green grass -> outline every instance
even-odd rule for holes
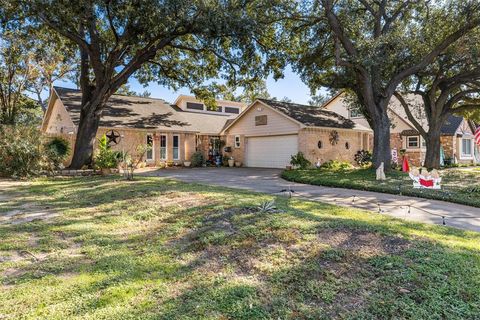
[[[287,180],[297,182],[316,185],[363,190],[402,195],[413,196],[423,198],[441,200],[478,207],[480,207],[480,172],[475,170],[470,171],[466,171],[450,169],[441,171],[442,181],[442,190],[414,189],[412,182],[407,173],[396,171],[388,172],[386,181],[377,181],[375,171],[371,169],[358,169],[342,171],[336,171],[319,169],[309,169],[307,170],[292,170],[283,172],[282,177]]]
[[[62,214],[57,218],[14,225],[0,225],[0,318],[13,319],[329,319],[477,319],[480,312],[480,234],[439,226],[421,224],[397,220],[378,214],[295,199],[291,199],[222,188],[188,184],[156,178],[140,178],[133,182],[98,177],[36,181],[29,187],[18,188],[22,195],[10,200],[8,206],[16,209],[27,201],[35,201],[37,206],[49,206]],[[257,208],[263,201],[276,200],[276,212],[262,212]]]

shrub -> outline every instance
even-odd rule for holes
[[[362,167],[366,167],[371,166],[373,157],[371,152],[367,150],[360,150],[355,154],[354,159],[357,164]]]
[[[0,175],[12,177],[28,177],[39,173],[47,160],[43,151],[42,140],[42,136],[38,129],[33,127],[23,126],[12,127],[0,126]]]
[[[112,150],[108,144],[108,140],[105,134],[97,141],[99,142],[97,155],[95,157],[94,161],[95,165],[99,168],[104,169],[116,168],[119,162],[119,153]]]
[[[70,152],[70,148],[69,143],[66,139],[59,137],[55,137],[48,141],[45,145],[45,153],[52,165],[54,169],[58,169],[60,166],[66,159]]]
[[[301,169],[306,169],[311,166],[311,162],[307,159],[305,157],[303,153],[302,152],[298,152],[297,154],[292,156],[291,159],[290,164],[295,167]]]
[[[191,160],[191,166],[194,167],[199,167],[203,165],[205,160],[203,154],[200,152],[196,152],[192,155]]]
[[[353,169],[353,165],[346,161],[331,160],[329,161],[324,163],[319,167],[322,169],[324,169],[334,171],[338,171],[349,170]]]

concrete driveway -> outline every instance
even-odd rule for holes
[[[468,230],[480,231],[480,208],[477,208],[440,201],[372,192],[365,191],[315,186],[289,182],[280,178],[282,170],[276,169],[244,168],[195,168],[185,169],[163,169],[157,170],[147,169],[138,174],[146,176],[154,176],[172,178],[186,182],[190,182],[244,189],[252,191],[281,195],[283,190],[293,190],[292,196],[327,203],[370,210],[378,213],[387,214],[399,218],[434,224],[441,224],[445,221],[446,225]]]

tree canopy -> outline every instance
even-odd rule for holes
[[[390,124],[387,113],[387,108],[391,98],[402,81],[431,64],[443,52],[453,43],[478,27],[480,20],[480,2],[471,0],[467,1],[387,0],[319,0],[307,2],[302,8],[301,13],[292,18],[295,22],[291,28],[292,50],[290,54],[292,63],[303,79],[309,85],[313,92],[321,87],[337,89],[348,89],[355,93],[361,106],[361,110],[374,130],[374,158],[376,167],[382,162],[390,163]],[[424,36],[428,29],[435,30],[427,40]]]
[[[213,100],[218,84],[210,79],[221,79],[230,87],[247,86],[260,79],[267,73],[281,74],[282,61],[275,57],[268,56],[267,49],[275,45],[277,33],[276,23],[283,19],[290,6],[287,1],[192,1],[188,0],[96,1],[84,0],[73,2],[61,0],[34,0],[21,2],[35,25],[48,27],[78,46],[80,58],[80,87],[82,91],[82,109],[72,166],[81,167],[91,159],[93,143],[102,110],[110,97],[134,75],[142,84],[153,81],[170,88],[189,87],[197,96],[209,101]]]

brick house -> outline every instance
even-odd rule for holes
[[[441,129],[441,142],[442,154],[441,158],[444,163],[448,162],[466,164],[472,164],[480,162],[480,154],[479,149],[474,142],[474,134],[475,128],[473,123],[464,118],[459,116],[451,115],[444,124]],[[400,151],[404,151],[411,163],[418,166],[422,165],[425,159],[426,149],[425,141],[408,118],[403,107],[395,97],[392,97],[388,112],[391,123],[391,128],[390,141],[393,154],[399,155]],[[333,111],[357,123],[369,128],[369,124],[360,112],[354,110],[350,110],[343,93],[338,93],[323,106],[328,110]],[[421,105],[422,99],[418,96],[410,95],[405,99],[409,104],[420,106],[419,108],[413,108],[413,114],[421,125],[428,131],[428,124]],[[401,156],[397,156],[399,164],[401,160]]]
[[[148,144],[153,147],[145,156],[147,165],[155,165],[161,162],[174,162],[180,164],[191,159],[192,154],[197,151],[202,152],[206,158],[212,160],[218,154],[231,157],[247,166],[260,167],[285,168],[289,163],[292,155],[300,151],[313,163],[318,161],[339,160],[354,162],[354,154],[361,149],[372,149],[372,132],[369,128],[333,112],[317,107],[260,99],[248,106],[238,102],[218,100],[216,110],[210,110],[201,101],[189,96],[179,96],[173,104],[158,99],[117,95],[113,95],[103,112],[97,136],[99,138],[106,133],[121,137],[113,145],[114,149],[133,153],[138,144]],[[81,94],[80,90],[53,87],[49,103],[42,126],[42,131],[50,135],[61,135],[68,138],[73,145],[80,116]]]

